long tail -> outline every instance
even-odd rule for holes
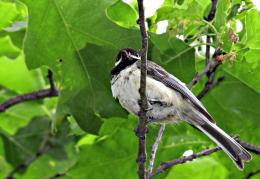
[[[243,170],[244,166],[243,160],[244,161],[248,161],[252,159],[252,158],[248,151],[245,149],[231,137],[227,134],[221,129],[213,123],[212,123],[209,121],[205,121],[205,123],[204,124],[196,125],[195,126],[208,136],[211,139],[219,146],[223,149],[223,150],[233,161],[240,170]]]

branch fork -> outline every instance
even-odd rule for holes
[[[53,78],[53,75],[51,70],[48,70],[48,74],[47,77],[49,81],[50,84],[50,88],[49,89],[45,89],[29,93],[16,96],[13,97],[4,102],[5,103],[0,104],[0,112],[3,112],[9,108],[17,104],[22,103],[28,101],[30,101],[42,99],[49,97],[54,97],[58,96],[58,91],[55,86]]]

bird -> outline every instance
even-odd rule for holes
[[[244,161],[250,161],[252,158],[248,151],[241,146],[238,142],[217,126],[215,121],[203,105],[187,87],[186,85],[159,65],[151,61],[147,60],[146,92],[148,105],[147,114],[147,123],[175,123],[179,121],[185,121],[206,135],[222,149],[232,160],[239,170],[243,170],[244,166]],[[131,48],[122,48],[116,56],[115,66],[111,69],[111,89],[113,97],[117,99],[123,108],[124,108],[129,112],[138,116],[140,109],[140,96],[139,92],[140,86],[140,79],[141,57],[139,52]]]

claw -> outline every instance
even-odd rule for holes
[[[148,102],[148,105],[146,109],[144,110],[149,111],[153,109],[152,105]],[[138,105],[141,106],[141,100],[138,100]]]

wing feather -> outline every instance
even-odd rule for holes
[[[147,75],[148,75],[152,78],[163,83],[166,86],[180,93],[183,97],[184,98],[188,99],[198,111],[200,111],[210,122],[215,123],[214,119],[211,116],[207,111],[203,105],[196,97],[186,86],[186,85],[179,80],[177,78],[170,74],[161,67],[158,65],[150,61],[148,61],[147,64]],[[140,68],[140,63],[138,60],[139,63],[137,63],[137,67]]]

